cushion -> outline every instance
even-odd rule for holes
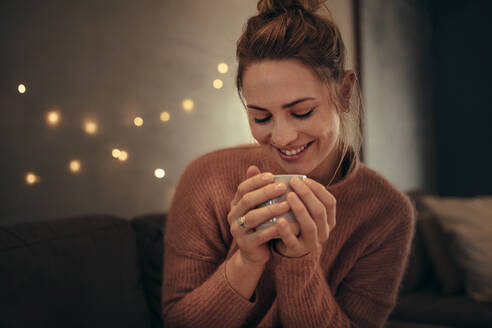
[[[429,257],[433,271],[439,283],[442,294],[446,296],[462,294],[464,289],[464,276],[463,271],[456,261],[449,246],[451,239],[450,234],[444,231],[435,215],[428,211],[422,213],[420,222],[421,234],[425,243],[425,248]]]
[[[465,288],[468,295],[477,301],[492,301],[492,196],[487,196],[471,198],[440,198],[436,196],[426,196],[422,199],[425,204],[436,216],[445,234],[451,238],[444,242],[449,243],[449,248],[453,257],[463,270],[465,279]]]
[[[162,312],[161,299],[163,255],[163,233],[166,216],[165,214],[150,214],[138,217],[131,220],[131,222],[136,234],[140,263],[142,279],[145,292],[151,315],[152,327],[158,328],[163,326],[161,314]]]
[[[128,221],[114,217],[102,215],[29,222],[0,227],[0,327],[150,327],[149,315],[140,278],[135,235]]]

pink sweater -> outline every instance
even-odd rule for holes
[[[230,233],[227,215],[238,184],[245,179],[247,167],[253,164],[259,167],[261,172],[285,173],[261,146],[242,146],[218,151],[200,157],[189,165],[179,182],[166,224],[164,266],[162,294],[163,309],[162,314],[165,327],[330,327],[382,327],[395,304],[399,285],[406,266],[414,229],[413,207],[406,196],[392,186],[387,180],[355,158],[355,167],[342,180],[327,188],[337,199],[336,226],[325,243],[319,260],[309,254],[301,258],[288,258],[274,252],[257,286],[255,301],[251,302],[235,292],[226,279],[224,263],[238,248]]]

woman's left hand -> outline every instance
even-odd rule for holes
[[[295,192],[290,192],[286,197],[291,209],[295,215],[300,228],[300,234],[296,236],[285,219],[280,218],[277,222],[280,239],[275,240],[274,246],[276,251],[285,256],[290,257],[300,257],[312,252],[321,250],[323,244],[328,240],[330,233],[334,228],[336,224],[336,199],[324,186],[313,180],[308,178],[301,180],[297,178],[292,178],[289,184]]]

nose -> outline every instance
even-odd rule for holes
[[[273,144],[279,147],[284,147],[288,145],[297,139],[298,134],[296,129],[294,125],[289,122],[281,120],[275,120],[272,134],[272,138]]]

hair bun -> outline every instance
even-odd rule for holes
[[[289,9],[294,8],[300,8],[307,12],[314,12],[327,0],[259,0],[257,7],[259,14],[280,14],[285,12]]]

